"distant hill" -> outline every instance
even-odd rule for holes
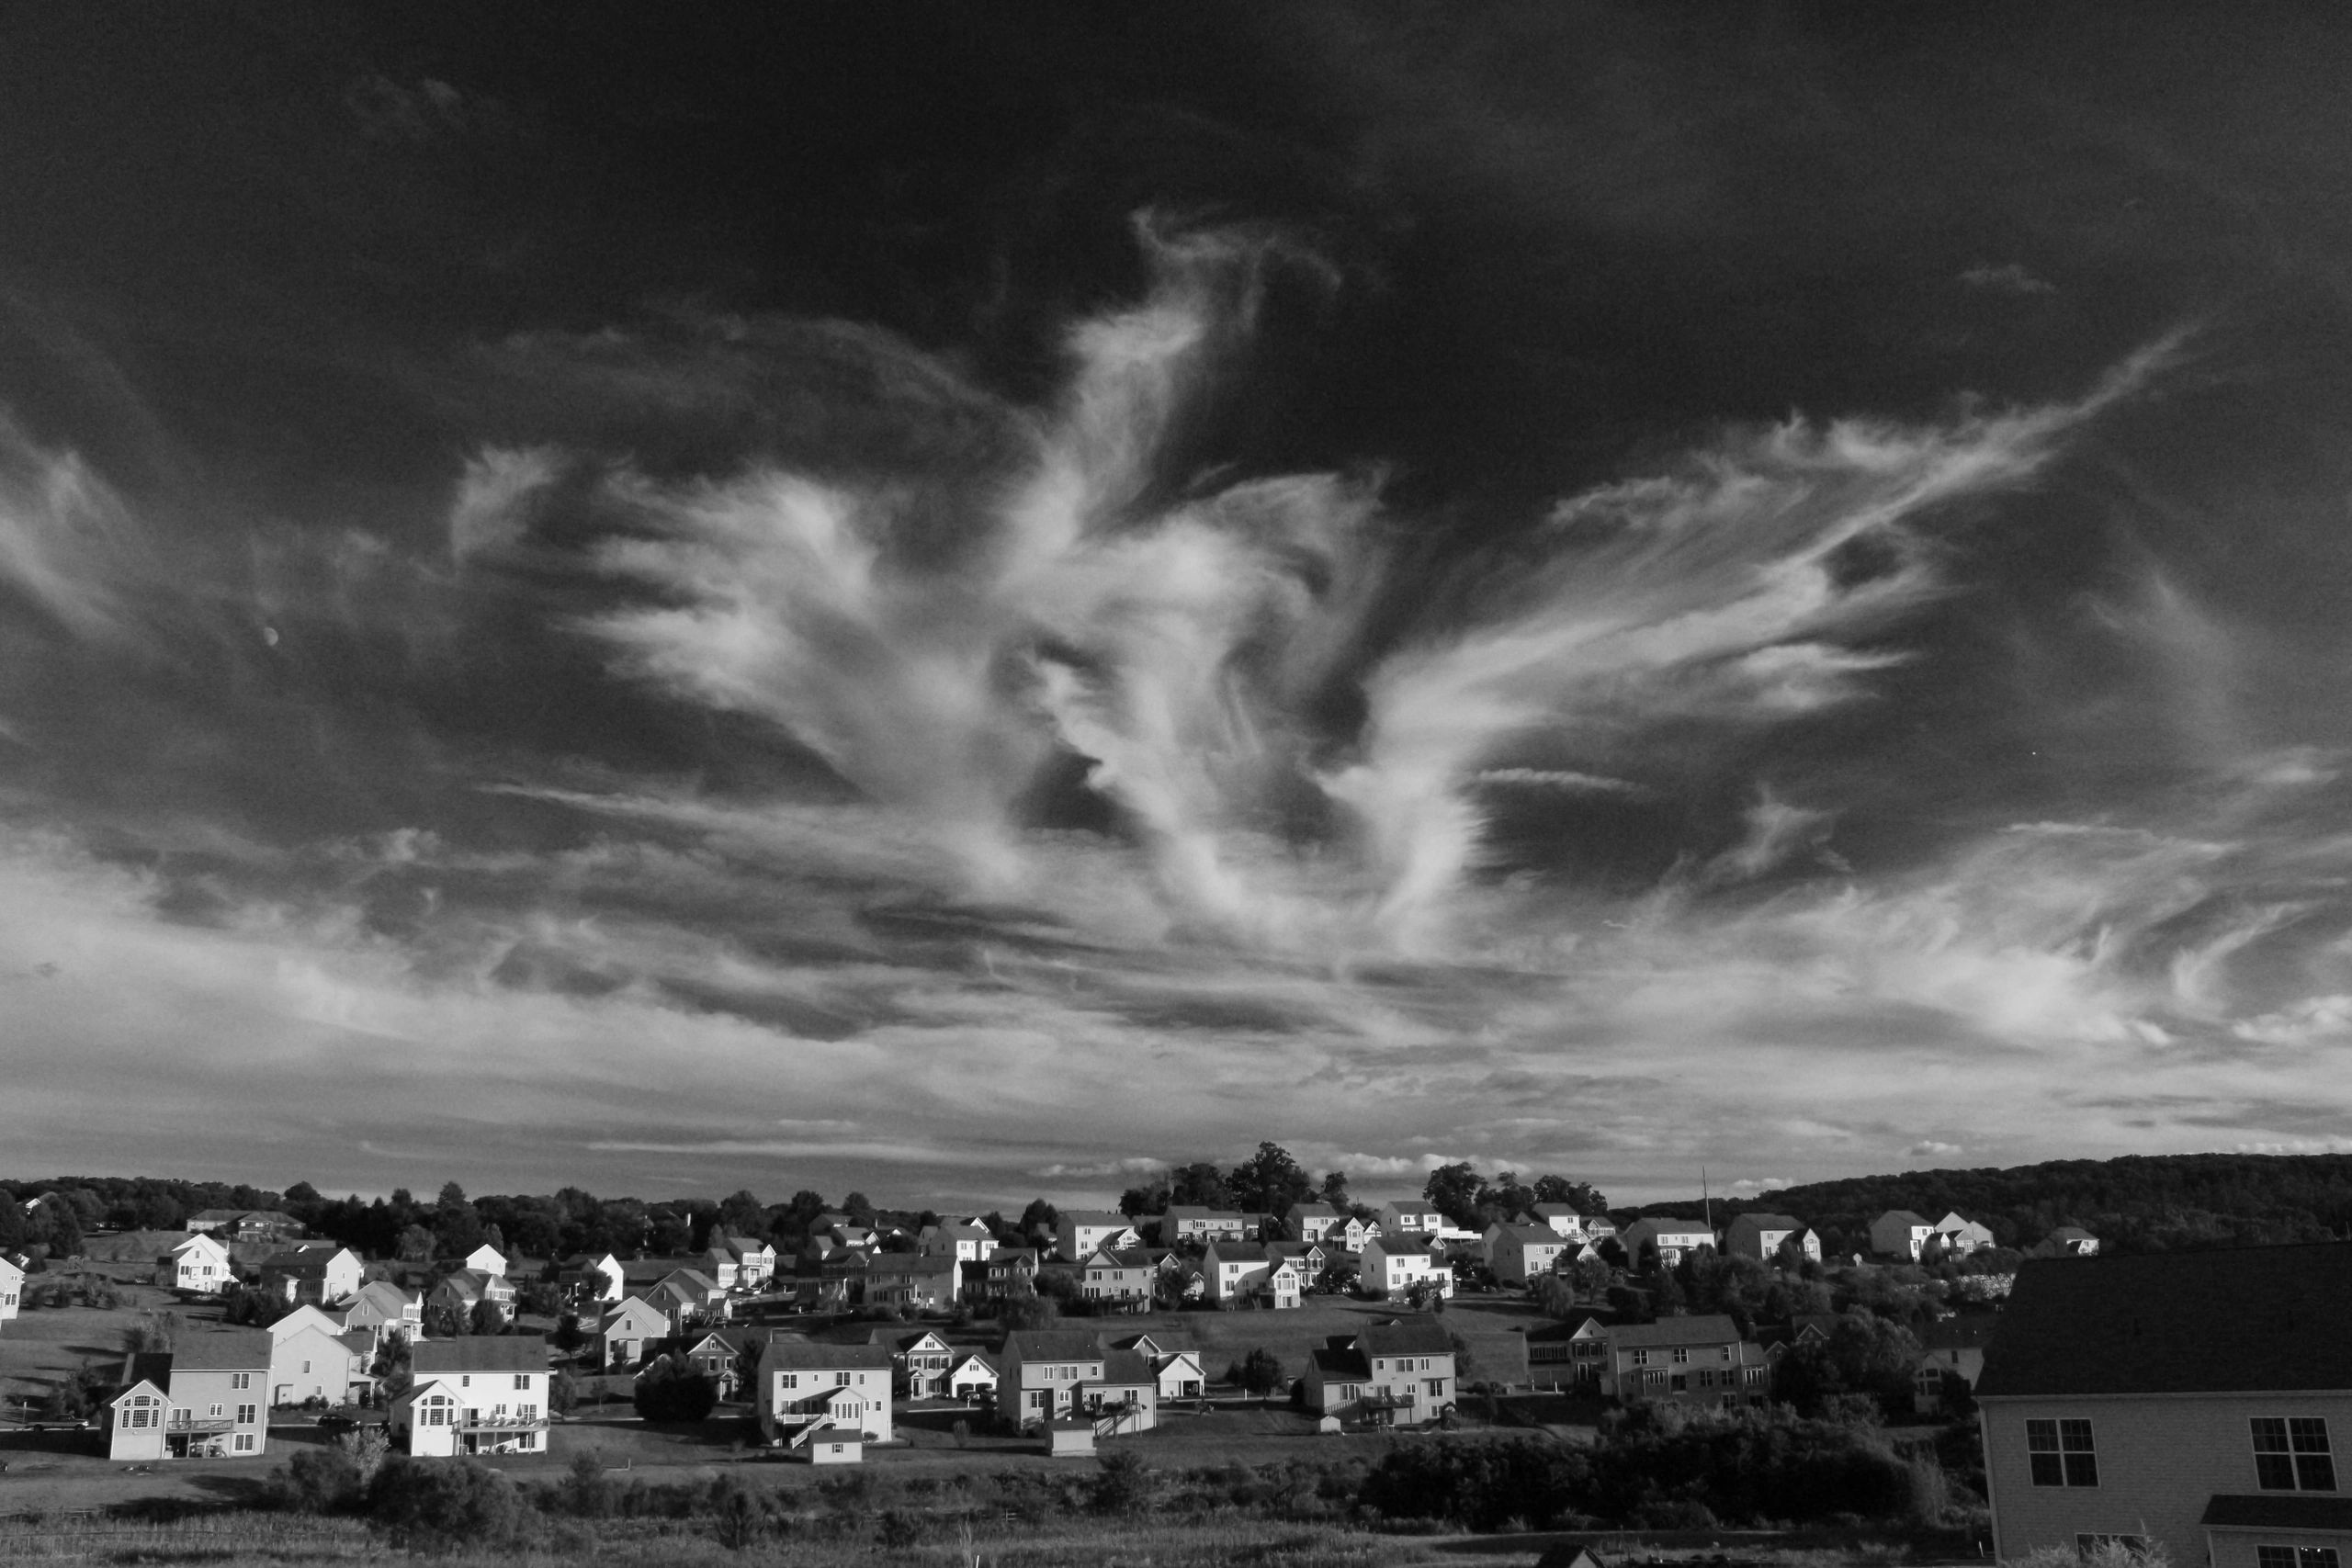
[[[1826,1249],[1839,1254],[1867,1249],[1867,1224],[1888,1209],[1911,1209],[1934,1221],[1951,1209],[1988,1225],[2002,1245],[2030,1248],[2058,1225],[2077,1224],[2098,1235],[2106,1251],[2143,1252],[2352,1237],[2352,1155],[2281,1156],[2199,1154],[2053,1161],[2008,1168],[1937,1169],[1815,1182],[1713,1204],[1718,1224],[1741,1212],[1770,1211],[1792,1213],[1823,1232]],[[1699,1201],[1645,1205],[1636,1214],[1689,1219],[1701,1215]]]

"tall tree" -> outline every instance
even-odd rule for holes
[[[1230,1200],[1245,1209],[1279,1215],[1315,1191],[1313,1179],[1286,1150],[1271,1141],[1261,1142],[1253,1155],[1238,1164],[1225,1179]]]
[[[1482,1181],[1473,1166],[1467,1162],[1458,1162],[1439,1167],[1430,1172],[1425,1184],[1424,1196],[1442,1214],[1457,1225],[1471,1227],[1476,1225],[1477,1201]]]

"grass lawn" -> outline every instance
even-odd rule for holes
[[[98,1263],[61,1269],[63,1277],[83,1273],[104,1276],[120,1292],[123,1305],[113,1309],[77,1307],[28,1309],[0,1326],[0,1416],[15,1417],[23,1401],[40,1399],[85,1360],[119,1366],[122,1358],[124,1331],[148,1311],[173,1311],[188,1324],[218,1324],[223,1309],[218,1301],[188,1301],[169,1291],[141,1283],[151,1270],[151,1265]],[[28,1287],[45,1281],[51,1275],[28,1276]]]

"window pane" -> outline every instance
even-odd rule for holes
[[[2029,1455],[2031,1483],[2038,1486],[2060,1486],[2064,1483],[2060,1456],[2053,1452],[2033,1452]]]
[[[2094,1448],[2092,1425],[2089,1420],[2070,1418],[2060,1420],[2061,1449],[2068,1452],[2091,1452]]]
[[[2338,1556],[2336,1549],[2330,1547],[2303,1547],[2295,1549],[2296,1563],[2295,1568],[2338,1568]]]
[[[2324,1453],[2316,1454],[2302,1453],[2295,1456],[2294,1461],[2301,1488],[2307,1491],[2335,1491],[2335,1485],[2331,1456]]]
[[[2254,1449],[2256,1453],[2286,1453],[2290,1448],[2286,1422],[2280,1418],[2260,1417],[2252,1419],[2251,1424]]]
[[[2323,1418],[2297,1417],[2290,1421],[2293,1450],[2298,1453],[2325,1453],[2330,1452],[2325,1422]]]
[[[2064,1455],[2066,1484],[2071,1487],[2094,1487],[2098,1485],[2097,1460],[2093,1453],[2070,1451]]]
[[[2028,1419],[2026,1426],[2029,1450],[2034,1452],[2056,1452],[2058,1446],[2056,1421],[2049,1419]]]
[[[2287,1454],[2257,1453],[2256,1459],[2258,1486],[2265,1490],[2294,1490],[2296,1486],[2293,1461]]]
[[[2264,1544],[2257,1546],[2257,1568],[2300,1568],[2295,1549],[2284,1546]]]

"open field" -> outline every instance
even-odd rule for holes
[[[65,1276],[85,1272],[107,1278],[120,1292],[122,1305],[112,1309],[76,1307],[27,1309],[0,1327],[0,1416],[13,1416],[22,1400],[42,1398],[58,1380],[70,1374],[85,1360],[119,1364],[123,1353],[123,1332],[146,1311],[174,1311],[190,1325],[219,1323],[222,1309],[218,1301],[193,1301],[143,1283],[151,1269],[147,1265],[97,1263],[60,1270]]]

